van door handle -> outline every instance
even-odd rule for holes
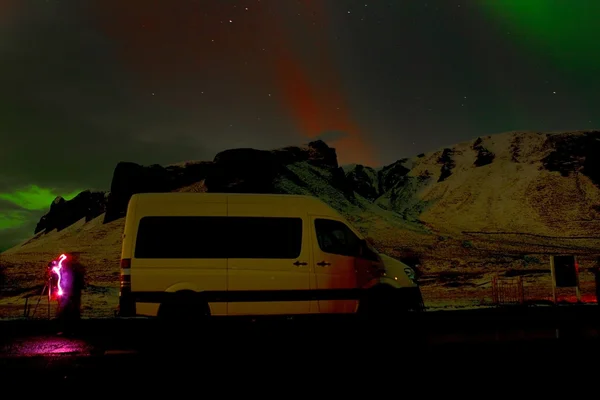
[[[322,267],[331,265],[332,264],[324,261],[322,261],[316,264],[319,266],[323,266]]]
[[[308,263],[304,262],[297,261],[293,263],[293,265],[298,266],[308,265],[306,264]]]

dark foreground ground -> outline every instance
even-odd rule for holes
[[[544,375],[592,368],[600,375],[596,360],[600,353],[600,313],[596,306],[569,306],[506,310],[430,312],[404,325],[379,326],[348,318],[301,319],[237,320],[214,321],[211,325],[193,332],[181,333],[160,325],[156,321],[140,319],[83,320],[72,335],[56,335],[60,328],[54,321],[0,321],[0,380],[10,385],[19,381],[62,383],[81,382],[100,389],[122,384],[141,384],[145,387],[172,385],[178,380],[195,385],[208,385],[218,378],[229,382],[229,390],[240,389],[237,379],[248,378],[261,387],[292,379],[300,386],[345,381],[359,386],[387,382],[393,386],[409,379],[413,382],[422,378],[430,382],[439,378],[467,376],[471,383],[477,373],[489,379],[530,376],[538,372]]]

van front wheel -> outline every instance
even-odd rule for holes
[[[413,311],[419,311],[412,303],[411,299],[401,292],[404,289],[398,289],[385,285],[381,285],[367,290],[365,294],[360,301],[358,312],[362,317],[370,321],[389,321],[391,322],[400,319],[409,318]]]

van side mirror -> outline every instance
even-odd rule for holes
[[[358,256],[362,257],[365,253],[367,249],[367,243],[365,239],[361,239],[359,243],[358,250]]]
[[[374,261],[378,259],[377,254],[370,248],[369,243],[367,239],[362,239],[360,242],[359,252],[358,256],[361,258]]]

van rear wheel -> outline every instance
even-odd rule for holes
[[[161,304],[158,313],[158,318],[162,323],[163,327],[168,331],[189,331],[194,330],[206,324],[210,318],[210,309],[207,302],[199,300],[196,292],[186,292],[182,293],[178,293],[173,299],[168,302]]]

